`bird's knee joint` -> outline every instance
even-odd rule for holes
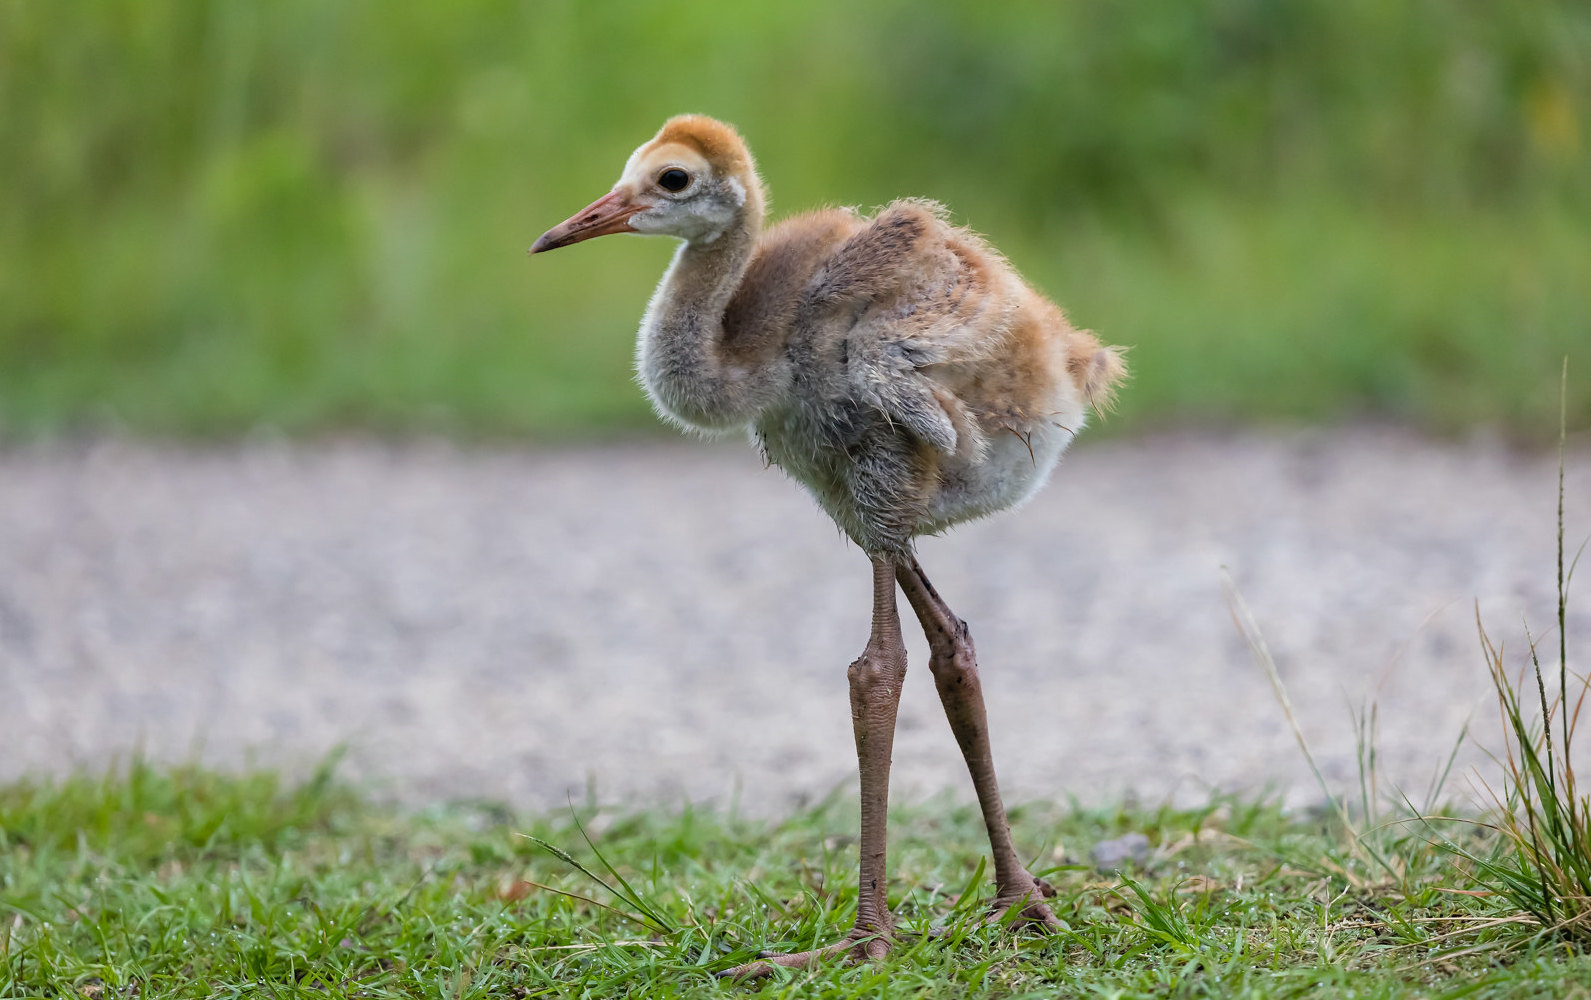
[[[978,671],[975,661],[970,658],[953,656],[932,656],[930,663],[930,670],[938,687],[955,689],[973,684],[978,680]]]
[[[905,659],[903,655],[874,650],[870,648],[848,666],[847,676],[852,685],[868,688],[884,685],[898,685],[904,676],[906,669]]]
[[[937,676],[941,670],[958,671],[975,670],[976,652],[970,630],[965,622],[954,618],[954,626],[931,637],[930,648],[932,656],[931,667]]]

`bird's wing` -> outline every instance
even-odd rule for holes
[[[892,203],[839,247],[809,285],[806,306],[814,313],[841,319],[846,326],[843,354],[851,392],[943,453],[980,445],[976,425],[957,398],[931,376],[932,366],[972,360],[998,349],[1007,331],[1008,296],[1001,294],[1002,267],[999,257],[975,236],[946,222],[941,208],[934,203],[912,200]]]

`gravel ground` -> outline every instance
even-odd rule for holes
[[[350,747],[345,772],[409,801],[484,795],[545,808],[592,788],[607,801],[739,800],[750,811],[776,811],[849,785],[854,768],[844,668],[866,639],[869,583],[865,560],[777,470],[764,470],[745,445],[658,442],[540,451],[350,442],[195,450],[111,441],[0,452],[0,778],[102,767],[139,749],[150,758],[303,769],[338,743]],[[1524,614],[1544,632],[1551,625],[1556,460],[1487,443],[1438,444],[1393,430],[1359,428],[1288,435],[1175,435],[1083,445],[1066,460],[1050,488],[1026,508],[922,544],[923,564],[978,638],[999,768],[1008,798],[1205,798],[1210,788],[1286,787],[1305,800],[1315,795],[1294,739],[1222,600],[1219,567],[1229,566],[1269,639],[1310,742],[1333,782],[1355,775],[1351,705],[1378,696],[1386,778],[1419,789],[1473,714],[1482,734],[1496,731],[1473,622],[1476,598],[1494,632],[1515,641]],[[896,788],[909,796],[971,791],[937,705],[920,636],[914,643],[895,754]],[[1569,463],[1569,530],[1576,541],[1591,516],[1591,453],[1574,452]]]

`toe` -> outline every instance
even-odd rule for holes
[[[876,935],[863,937],[854,933],[838,943],[818,950],[794,953],[763,951],[758,953],[758,961],[743,964],[714,974],[717,978],[728,980],[748,980],[762,978],[772,975],[776,967],[798,969],[811,967],[827,961],[859,961],[884,959],[889,951],[890,943],[886,937]]]
[[[822,950],[794,953],[783,953],[766,950],[758,952],[758,961],[747,963],[715,974],[719,979],[748,980],[768,977],[774,973],[776,967],[797,969],[811,966],[832,955],[841,946],[832,946]]]
[[[1019,899],[1009,900],[997,899],[989,915],[988,922],[994,924],[1004,924],[1009,919],[1012,924],[1019,923],[1037,927],[1047,932],[1051,932],[1064,929],[1064,925],[1045,904],[1038,902],[1030,902],[1033,894],[1028,894]]]
[[[1046,905],[1036,904],[1025,911],[1024,918],[1030,922],[1039,925],[1047,932],[1055,932],[1063,929],[1064,925]]]
[[[755,961],[714,973],[714,977],[725,980],[738,981],[763,978],[772,974],[773,966],[765,961]]]

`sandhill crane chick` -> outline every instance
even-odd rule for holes
[[[1023,919],[1046,929],[1059,923],[1042,899],[1054,891],[1027,871],[1015,851],[996,782],[974,648],[967,628],[936,593],[914,555],[913,539],[1020,504],[1042,486],[1091,410],[1104,407],[1126,372],[1119,352],[1074,326],[978,236],[949,222],[942,207],[920,199],[896,200],[871,217],[838,208],[799,215],[765,228],[765,195],[749,150],[732,127],[704,116],[676,116],[632,154],[611,191],[534,242],[533,254],[607,234],[627,232],[671,235],[683,241],[645,311],[638,338],[637,367],[658,414],[683,428],[707,432],[747,429],[766,457],[800,483],[873,562],[873,618],[869,642],[848,672],[861,792],[859,901],[854,926],[838,943],[815,951],[767,955],[721,974],[740,979],[830,959],[882,957],[893,940],[885,877],[885,814],[897,704],[906,666],[894,591],[902,588],[929,640],[931,673],[973,781],[990,837],[996,887],[994,916],[1016,907]]]

